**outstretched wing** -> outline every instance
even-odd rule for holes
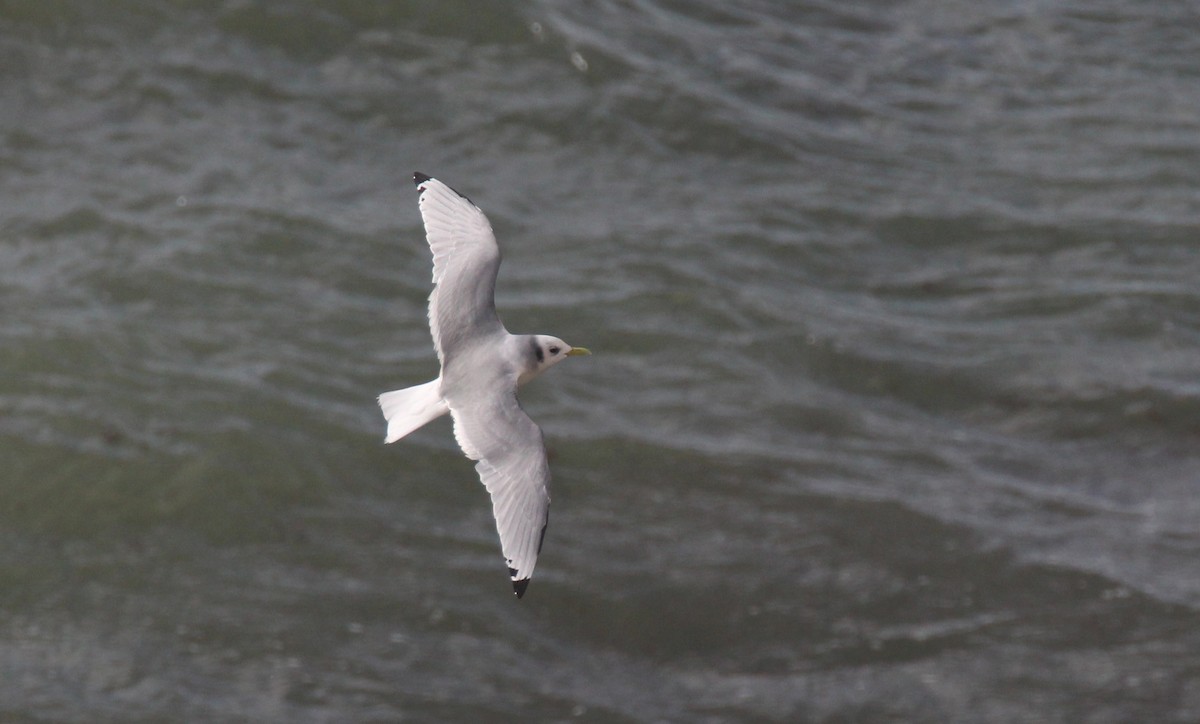
[[[435,348],[443,365],[464,339],[470,339],[502,329],[494,304],[495,281],[502,256],[489,223],[483,212],[468,199],[440,181],[418,172],[413,175],[419,194],[419,206],[433,258],[433,280],[435,287],[429,299],[429,321]]]
[[[501,544],[516,595],[520,598],[527,587],[541,549],[548,522],[550,474],[541,430],[523,410],[517,401],[514,388],[465,407],[451,406],[456,439],[468,457],[477,461],[476,469],[483,484],[490,494]]]

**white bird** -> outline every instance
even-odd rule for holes
[[[385,443],[392,443],[449,411],[452,416],[456,440],[467,457],[477,461],[475,468],[490,495],[502,549],[517,598],[523,597],[539,555],[548,523],[550,473],[541,430],[522,409],[517,398],[517,389],[566,357],[591,354],[585,347],[572,347],[554,336],[509,334],[495,310],[494,289],[502,255],[485,214],[468,199],[440,181],[418,172],[413,177],[419,193],[419,206],[433,258],[433,290],[429,299],[428,315],[433,341],[442,369],[434,381],[380,395],[378,401],[388,425]]]

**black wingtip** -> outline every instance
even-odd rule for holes
[[[432,177],[420,172],[414,172],[413,175],[414,184],[418,187],[418,191],[424,191],[419,187],[427,181],[433,180]],[[450,187],[452,191],[453,191],[461,197],[473,205],[474,204],[469,197]]]
[[[527,578],[513,582],[513,589],[515,594],[518,599],[522,598],[531,580]]]

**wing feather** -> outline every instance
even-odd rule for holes
[[[414,178],[419,194],[419,207],[433,259],[433,280],[435,287],[429,298],[429,322],[435,348],[442,364],[452,356],[462,341],[502,330],[494,305],[495,281],[502,257],[489,222],[483,212],[466,198],[438,180],[416,172]]]
[[[541,430],[523,410],[516,399],[515,388],[465,408],[451,405],[456,438],[467,456],[477,461],[476,469],[491,498],[502,549],[516,593],[521,597],[533,572],[548,522],[550,474]]]

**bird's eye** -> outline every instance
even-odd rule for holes
[[[552,346],[549,350],[552,355],[556,355],[560,353],[560,348],[556,346]]]

